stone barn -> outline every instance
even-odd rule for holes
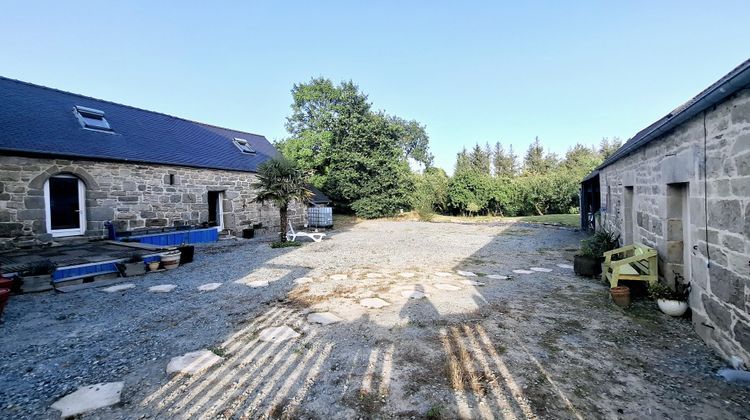
[[[259,224],[270,232],[278,232],[278,209],[256,205],[252,186],[258,166],[278,153],[267,139],[260,135],[214,126],[159,113],[0,77],[0,225],[0,246],[10,247],[14,245],[85,238],[99,239],[107,235],[105,222],[112,221],[118,231],[181,226],[214,226],[220,231],[235,231]],[[305,217],[303,209],[291,209],[290,216],[298,224]]]
[[[656,248],[659,252],[660,280],[667,284],[690,283],[690,303],[694,327],[698,334],[724,358],[739,357],[750,368],[750,59],[699,94],[638,133],[582,182],[582,209],[597,213],[600,225],[619,233],[624,244],[640,243]]]

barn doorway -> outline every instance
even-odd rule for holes
[[[56,175],[48,179],[44,186],[44,192],[46,212],[46,231],[56,237],[84,235],[86,227],[85,202],[85,184],[77,177],[70,175]]]
[[[209,214],[208,221],[209,225],[217,227],[219,231],[224,230],[223,215],[223,191],[209,191],[207,199],[208,199]]]

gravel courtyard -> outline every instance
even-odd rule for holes
[[[0,418],[58,418],[59,412],[49,407],[58,399],[85,385],[124,381],[120,404],[83,414],[83,418],[631,418],[750,418],[750,388],[724,382],[714,374],[724,364],[696,337],[688,321],[662,315],[651,301],[639,301],[626,312],[609,303],[607,287],[597,280],[576,277],[568,265],[582,235],[575,231],[521,224],[475,224],[369,221],[337,227],[322,243],[307,242],[300,248],[272,249],[263,240],[238,240],[197,247],[195,261],[178,269],[129,279],[136,287],[111,294],[95,288],[64,294],[47,293],[12,297],[0,328]],[[165,373],[171,358],[206,348],[222,358],[220,362],[194,375]],[[264,341],[268,327],[291,327],[290,339]],[[337,322],[326,325],[309,321],[310,314],[329,312]],[[167,284],[178,285],[171,293],[153,293],[148,287]],[[216,290],[201,291],[196,288],[207,283],[222,283]]]

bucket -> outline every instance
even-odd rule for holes
[[[194,251],[195,247],[192,245],[184,245],[177,248],[180,252],[180,257],[179,264],[181,265],[192,262],[194,257]]]
[[[628,307],[630,304],[630,289],[625,286],[618,286],[616,287],[610,288],[610,293],[615,304],[623,309]]]

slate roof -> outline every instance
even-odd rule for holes
[[[632,152],[659,138],[671,130],[707,109],[723,101],[730,96],[740,90],[750,86],[750,59],[748,59],[698,94],[663,117],[638,132],[583,180],[591,179],[601,169],[628,155]]]
[[[99,160],[147,163],[254,172],[260,164],[278,153],[264,136],[214,126],[111,102],[6,78],[0,76],[0,152],[7,155],[38,155]],[[80,124],[73,111],[76,105],[104,111],[105,116],[115,134],[85,129]],[[235,137],[243,138],[256,150],[255,154],[244,154],[232,143]]]

